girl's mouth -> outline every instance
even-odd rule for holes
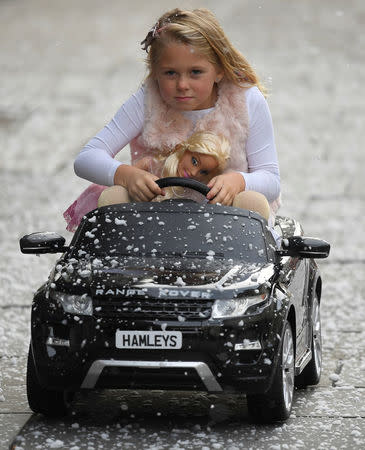
[[[182,171],[184,172],[184,178],[190,178],[189,174],[185,171],[187,170]]]
[[[176,100],[179,102],[183,102],[188,101],[192,98],[190,97],[176,97]]]

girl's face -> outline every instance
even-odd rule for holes
[[[180,111],[199,110],[209,108],[214,106],[217,98],[217,95],[215,83],[220,81],[223,77],[223,71],[219,69],[206,58],[200,54],[195,52],[193,47],[179,43],[170,43],[162,52],[156,70],[156,80],[158,84],[161,97],[170,107]]]
[[[218,166],[218,162],[214,156],[186,150],[183,155],[178,165],[178,177],[191,178],[203,182],[207,182],[216,174]]]

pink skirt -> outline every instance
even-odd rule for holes
[[[93,210],[97,208],[97,204],[100,194],[108,187],[95,184],[91,184],[89,187],[84,190],[81,194],[67,209],[63,214],[63,216],[67,223],[66,229],[69,231],[74,232],[77,228],[81,221],[84,215]]]

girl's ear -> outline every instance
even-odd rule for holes
[[[224,72],[222,71],[218,72],[217,73],[215,79],[215,83],[219,83],[221,80],[222,82],[222,80],[224,76]]]

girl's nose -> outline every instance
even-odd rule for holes
[[[184,90],[188,89],[188,81],[186,77],[184,76],[180,76],[177,81],[177,88],[181,90]]]

